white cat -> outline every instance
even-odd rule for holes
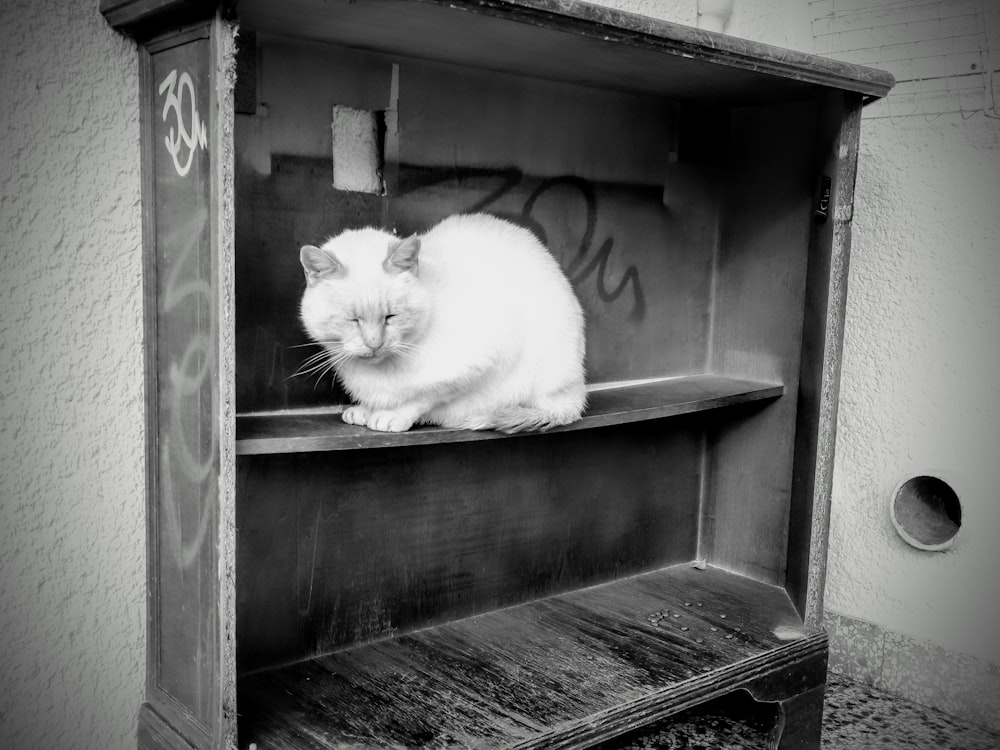
[[[448,217],[424,234],[403,239],[374,228],[346,231],[321,246],[304,246],[299,256],[308,282],[299,309],[307,333],[326,350],[323,356],[357,404],[344,410],[343,421],[381,431],[401,432],[420,422],[461,429],[542,430],[578,420],[585,406],[583,313],[569,283],[553,257],[530,231],[485,213]]]

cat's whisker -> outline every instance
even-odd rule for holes
[[[318,352],[312,354],[306,358],[303,362],[312,362],[320,360],[329,358],[335,355],[337,350],[331,351],[325,348]]]
[[[349,358],[350,354],[342,349],[334,352],[325,349],[321,352],[313,355],[303,362],[297,370],[285,380],[295,377],[316,375],[313,389],[314,393],[327,374],[335,372],[339,365]]]
[[[289,378],[301,376],[307,376],[317,371],[321,370],[329,364],[325,361],[317,363],[313,366],[308,368],[300,368],[290,375]]]
[[[311,371],[297,371],[293,373],[285,378],[286,381],[294,378],[308,376],[311,374]]]
[[[299,365],[300,367],[310,365],[314,362],[318,362],[329,358],[330,354],[328,351],[324,350],[323,351],[306,358]]]
[[[336,365],[331,363],[328,367],[324,368],[318,375],[314,384],[313,391],[314,395],[324,376],[335,369]]]
[[[313,355],[303,361],[300,365],[300,367],[307,367],[318,362],[328,361],[336,355],[325,350],[324,351]]]
[[[342,349],[334,351],[325,350],[312,355],[302,362],[296,371],[286,379],[293,377],[318,373],[317,380],[321,379],[326,373],[340,365],[349,355]]]
[[[405,360],[414,360],[419,351],[419,347],[417,345],[406,342],[398,342],[392,346],[392,354],[396,355]]]
[[[333,340],[328,341],[310,341],[305,343],[294,345],[290,345],[286,348],[303,348],[313,346],[319,346],[334,345],[340,342]]]

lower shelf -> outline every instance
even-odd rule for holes
[[[321,749],[370,747],[541,748],[584,747],[610,739],[736,689],[779,679],[793,694],[822,685],[825,675],[826,634],[803,627],[784,589],[712,568],[700,570],[685,564],[464,619],[241,678],[238,685],[239,747]]]

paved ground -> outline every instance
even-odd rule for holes
[[[961,721],[945,713],[909,702],[831,674],[828,683],[824,714],[822,750],[1000,750],[1000,734]],[[679,715],[669,723],[655,727],[641,736],[607,746],[607,750],[766,750],[769,731],[774,725],[776,713],[748,703],[731,701],[724,705],[711,705]]]

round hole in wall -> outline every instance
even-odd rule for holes
[[[890,513],[893,524],[900,535],[907,543],[916,548],[929,551],[942,551],[951,547],[962,524],[962,508],[957,493],[945,480],[933,475],[918,475],[905,480],[896,487],[890,502]]]

